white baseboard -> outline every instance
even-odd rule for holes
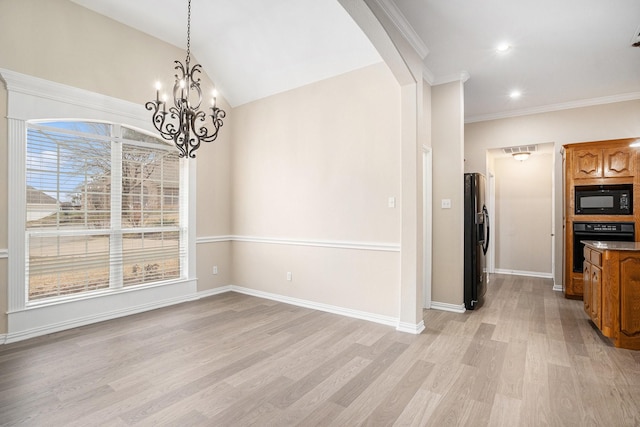
[[[559,284],[554,281],[553,290],[554,291],[563,292],[563,288],[562,284]]]
[[[231,290],[235,292],[272,300],[298,306],[350,317],[390,326],[398,327],[399,323],[398,319],[394,317],[380,315],[372,313],[340,307],[312,301],[280,295],[238,286],[231,285]]]
[[[197,294],[199,299],[208,297],[228,292],[232,291],[232,289],[231,285],[227,285],[225,286],[216,288],[203,291],[199,291]]]
[[[466,312],[466,308],[465,308],[464,304],[457,305],[455,304],[445,303],[432,301],[430,309],[434,309],[444,311],[452,312],[461,314]]]
[[[6,344],[82,326],[148,311],[229,292],[236,292],[298,306],[363,320],[394,327],[399,331],[412,334],[420,334],[425,328],[423,320],[416,324],[399,321],[397,317],[387,316],[296,298],[271,293],[233,285],[225,286],[198,292],[188,295],[166,299],[147,304],[136,305],[122,309],[111,311],[38,327],[33,327],[13,333],[0,334],[0,344]],[[432,302],[431,308],[461,313],[465,312],[464,305],[459,306],[443,303]]]
[[[500,274],[510,275],[525,276],[543,278],[547,278],[551,279],[553,277],[551,273],[541,272],[525,271],[505,269],[495,269],[495,273]]]
[[[418,335],[425,329],[424,321],[423,320],[418,323],[419,324],[415,324],[404,322],[398,322],[398,326],[396,328],[397,331],[402,332]]]

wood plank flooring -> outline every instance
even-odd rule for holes
[[[0,346],[0,425],[57,426],[250,426],[640,426],[640,352],[613,348],[587,319],[581,301],[565,300],[546,279],[493,275],[485,305],[476,311],[459,314],[430,310],[425,311],[426,330],[419,336],[396,332],[394,328],[234,293],[230,293],[7,345]]]

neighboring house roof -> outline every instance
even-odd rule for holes
[[[31,204],[51,204],[55,205],[59,202],[55,198],[31,186],[27,185],[26,203]]]

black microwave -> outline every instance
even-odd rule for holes
[[[633,184],[620,184],[618,185],[605,185],[575,186],[575,214],[588,215],[629,215],[633,214]]]

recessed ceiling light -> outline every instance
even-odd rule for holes
[[[508,43],[500,43],[496,48],[497,51],[500,52],[504,52],[508,51],[511,47]]]
[[[522,93],[518,90],[513,90],[509,95],[509,97],[513,99],[517,99],[521,97]]]

